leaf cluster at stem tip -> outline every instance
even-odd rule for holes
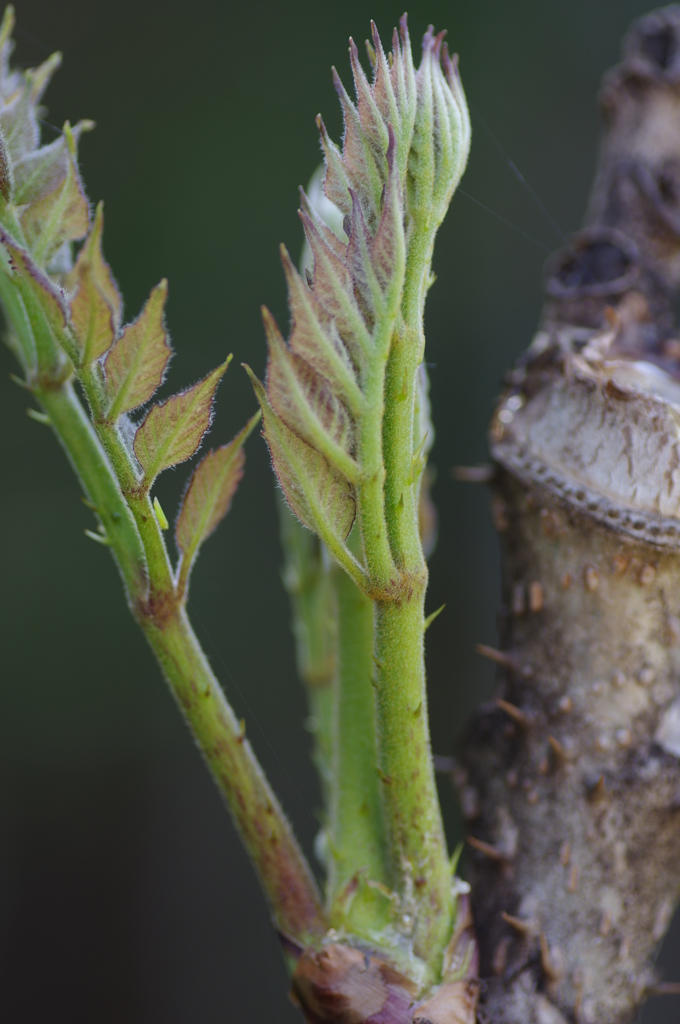
[[[67,121],[57,141],[41,146],[38,116],[40,99],[61,59],[57,53],[36,69],[21,71],[10,67],[14,12],[7,6],[0,30],[0,293],[9,321],[9,342],[23,367],[26,384],[38,399],[77,378],[86,397],[95,429],[117,477],[141,539],[137,590],[164,586],[179,601],[185,596],[189,572],[199,548],[227,510],[243,471],[243,443],[255,420],[231,444],[209,453],[195,470],[179,515],[176,534],[180,563],[172,580],[157,526],[168,523],[156,498],[152,516],[149,494],[158,474],[194,456],[211,422],[214,395],[230,359],[193,386],[140,414],[163,381],[172,352],[164,319],[167,281],[154,288],[138,319],[124,326],[121,294],[102,253],[103,209],[100,203],[92,219],[78,167],[77,146],[81,134],[95,125],[85,120],[72,128]],[[105,525],[100,514],[100,533],[91,535],[110,544],[120,562],[124,557],[109,521]],[[74,266],[71,243],[84,239]],[[145,595],[128,593],[132,602]]]
[[[286,343],[269,311],[263,310],[269,353],[265,386],[249,370],[264,417],[264,430],[276,474],[288,503],[303,524],[315,532],[363,591],[375,598],[398,599],[412,584],[409,577],[420,570],[419,555],[413,535],[426,440],[417,423],[424,342],[421,316],[430,281],[433,239],[466,164],[470,137],[469,118],[455,58],[451,60],[442,34],[430,28],[423,39],[421,66],[414,68],[405,15],[393,37],[392,53],[386,54],[373,24],[373,45],[366,44],[374,76],[370,84],[361,66],[355,43],[349,42],[356,101],[351,100],[334,69],[333,76],[345,119],[342,151],[330,139],[320,116],[318,120],[326,168],[323,191],[340,213],[344,230],[337,235],[322,221],[303,192],[300,214],[313,263],[304,280],[282,248],[292,324],[290,339]],[[362,553],[358,558],[345,542],[356,520],[362,533]],[[392,431],[391,423],[400,417],[404,425]]]

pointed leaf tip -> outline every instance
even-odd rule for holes
[[[162,382],[171,352],[164,321],[164,307],[167,294],[167,280],[162,280],[152,291],[138,319],[126,327],[123,333],[114,343],[110,350],[105,363],[106,389],[109,401],[108,419],[112,421],[123,413],[131,411],[146,403],[150,399]]]
[[[144,472],[144,484],[148,488],[159,473],[192,457],[198,449],[212,419],[212,403],[218,385],[228,366],[228,359],[195,385],[159,404],[153,406],[138,429],[134,441],[134,452]]]
[[[194,470],[182,501],[175,528],[176,543],[181,556],[179,575],[180,592],[184,591],[192,565],[203,543],[217,528],[229,510],[234,494],[243,475],[245,457],[242,446],[262,416],[259,410],[229,444],[208,452]]]

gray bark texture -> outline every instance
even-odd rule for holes
[[[457,777],[470,821],[470,869],[483,984],[480,1019],[495,1024],[624,1024],[633,1021],[642,1000],[655,990],[654,957],[680,896],[680,334],[674,320],[680,277],[680,6],[671,6],[637,21],[625,39],[623,62],[606,76],[601,95],[605,132],[585,229],[549,261],[546,274],[547,300],[536,337],[509,375],[490,428],[490,444],[495,465],[493,511],[503,550],[502,650],[481,649],[499,664],[499,699],[479,710],[465,738]]]

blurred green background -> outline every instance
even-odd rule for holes
[[[125,605],[108,552],[83,537],[92,522],[54,438],[25,415],[26,396],[8,380],[12,359],[2,348],[0,418],[0,1019],[11,1024],[215,1024],[235,1020],[293,1023],[298,1015],[286,999],[287,979],[262,899],[225,811]],[[232,4],[201,0],[189,5],[158,0],[19,0],[16,61],[27,67],[62,49],[66,60],[47,95],[50,124],[92,116],[99,127],[82,141],[82,164],[90,198],[106,200],[106,249],[133,317],[156,280],[170,278],[169,324],[177,352],[166,388],[196,380],[232,350],[236,359],[220,392],[213,441],[224,442],[256,407],[240,361],[263,371],[264,346],[258,308],[265,301],[285,325],[285,291],[276,248],[281,240],[296,254],[301,245],[296,188],[307,181],[320,159],[314,117],[320,109],[336,139],[341,121],[329,71],[333,63],[348,80],[347,37],[366,38],[372,16],[387,37],[402,10],[382,0]],[[648,8],[635,0],[521,0],[517,2],[417,0],[408,13],[416,46],[429,21],[448,29],[473,109],[473,147],[469,168],[438,241],[426,326],[437,438],[434,456],[441,534],[431,565],[430,607],[448,606],[427,637],[434,751],[449,754],[469,710],[490,692],[493,670],[473,654],[474,641],[494,642],[499,556],[483,489],[453,482],[450,467],[485,460],[485,428],[503,370],[529,342],[541,303],[541,266],[560,236],[518,183],[482,117],[565,233],[579,227],[592,175],[598,128],[595,94],[603,71],[618,59],[620,38],[631,19]],[[194,617],[199,634],[309,852],[319,798],[309,761],[304,702],[296,680],[287,603],[282,588],[273,481],[262,440],[249,441],[247,473],[227,522],[203,553],[193,580]],[[162,479],[158,490],[166,512],[175,508],[187,473],[186,466]],[[644,1024],[678,1021],[680,999],[666,999],[645,1009]],[[680,976],[680,943],[670,941],[663,954],[667,977]],[[441,793],[452,843],[460,827],[447,783]],[[478,204],[487,206],[531,238],[518,233]]]

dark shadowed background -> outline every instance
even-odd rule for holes
[[[295,1024],[282,960],[253,876],[223,806],[129,614],[109,554],[82,534],[92,523],[62,453],[47,429],[26,417],[27,396],[8,380],[13,360],[3,347],[0,359],[0,1020],[12,1024],[218,1024],[240,1020]],[[169,324],[176,350],[167,388],[194,381],[232,350],[236,357],[220,393],[213,441],[226,441],[256,408],[241,360],[263,371],[264,345],[258,309],[263,301],[286,323],[285,290],[276,250],[281,240],[296,254],[301,245],[296,192],[320,161],[314,117],[320,109],[337,139],[341,121],[329,71],[332,64],[348,79],[347,36],[363,41],[373,16],[386,37],[403,10],[384,0],[236,4],[204,0],[189,5],[159,0],[18,0],[17,62],[29,66],[62,49],[66,59],[46,97],[50,124],[91,116],[99,127],[81,143],[82,165],[89,197],[106,200],[106,249],[133,317],[158,278],[170,278]],[[530,340],[541,302],[541,266],[561,236],[517,182],[500,147],[507,151],[564,233],[578,228],[590,186],[598,129],[595,95],[603,71],[618,59],[620,36],[647,4],[629,0],[415,1],[408,13],[416,45],[429,21],[448,29],[473,111],[473,146],[469,169],[439,237],[426,323],[437,439],[433,457],[442,534],[431,562],[430,608],[448,606],[428,635],[431,714],[435,752],[449,753],[470,709],[490,692],[494,673],[473,652],[474,641],[494,643],[499,555],[483,489],[453,482],[450,467],[485,460],[485,427],[503,371]],[[205,549],[193,579],[194,621],[210,657],[308,851],[314,834],[318,793],[309,762],[304,703],[295,675],[288,606],[282,589],[273,482],[263,442],[256,436],[248,444],[247,474],[227,521]],[[163,478],[157,490],[167,512],[175,508],[188,469],[183,467]],[[668,998],[645,1009],[645,1024],[680,1020],[680,999]],[[661,959],[668,979],[680,978],[680,941],[668,941]],[[442,797],[452,844],[460,833],[453,797],[444,783]],[[478,204],[482,203],[526,234],[516,232]]]

